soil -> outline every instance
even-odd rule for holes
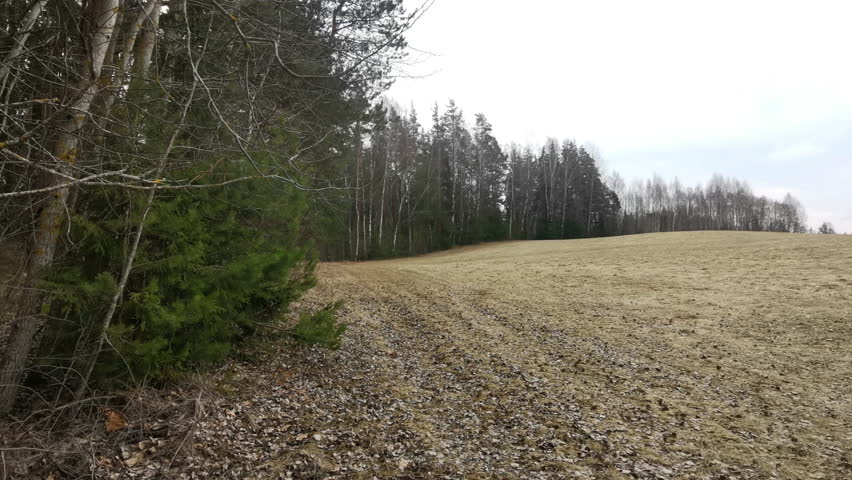
[[[371,478],[835,479],[852,477],[852,236],[755,233],[693,232],[582,240],[511,242],[462,248],[412,259],[320,265],[320,285],[310,293],[303,307],[345,299],[340,318],[350,324],[340,351],[297,348],[287,342],[272,342],[255,358],[232,363],[197,393],[164,393],[165,413],[141,415],[138,409],[125,408],[127,426],[116,432],[81,436],[78,450],[94,459],[93,477],[106,478]]]
[[[321,301],[342,298],[348,302],[344,316],[356,334],[350,340],[370,345],[369,386],[403,412],[368,427],[389,439],[405,430],[423,439],[423,448],[442,454],[430,464],[448,473],[478,477],[713,478],[852,478],[852,237],[759,233],[693,232],[568,241],[511,242],[464,248],[417,258],[381,262],[323,264],[321,285],[314,294]],[[397,458],[417,458],[417,452],[398,452]]]

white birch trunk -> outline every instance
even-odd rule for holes
[[[8,412],[12,407],[26,368],[27,358],[33,346],[34,340],[45,321],[40,312],[41,295],[35,286],[43,269],[52,263],[59,241],[61,228],[65,218],[69,187],[53,190],[42,211],[33,237],[31,254],[27,263],[23,284],[24,288],[18,302],[18,309],[0,365],[0,414]],[[90,57],[81,63],[79,74],[81,81],[79,98],[71,107],[69,117],[59,130],[60,132],[52,154],[64,164],[57,169],[62,173],[66,173],[70,165],[75,163],[78,150],[78,132],[84,126],[98,88],[97,80],[100,76],[107,51],[113,35],[119,0],[93,0],[89,5],[88,15],[92,24]],[[53,186],[62,185],[65,180],[55,174],[50,180]]]

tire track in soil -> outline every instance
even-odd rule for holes
[[[549,335],[550,341],[530,343],[533,334],[528,327],[521,332],[503,318],[465,300],[470,294],[454,292],[445,285],[409,283],[405,278],[376,278],[360,275],[357,281],[371,286],[358,292],[348,307],[359,312],[356,316],[382,319],[383,337],[391,356],[403,358],[404,377],[414,383],[404,391],[418,391],[433,399],[416,416],[427,420],[423,428],[429,437],[438,436],[462,473],[467,465],[481,463],[481,473],[489,475],[513,472],[529,479],[537,473],[545,476],[570,474],[580,477],[611,478],[654,478],[673,473],[663,466],[634,459],[637,447],[625,438],[617,438],[620,428],[607,428],[599,414],[583,415],[570,390],[565,388],[564,373],[574,373],[583,356],[612,357],[604,343],[596,340],[593,352],[581,354],[560,335]],[[560,375],[545,370],[556,364]],[[525,356],[516,356],[521,349],[527,350]],[[562,365],[573,365],[570,372]],[[390,292],[383,295],[369,292]]]
[[[347,297],[346,313],[357,320],[352,326],[381,347],[380,361],[389,379],[381,380],[407,407],[410,427],[427,439],[432,457],[444,472],[474,478],[762,478],[840,478],[850,471],[842,437],[851,438],[848,420],[841,420],[850,390],[837,382],[843,371],[815,370],[813,388],[803,389],[777,368],[798,373],[814,370],[795,364],[797,357],[813,358],[816,352],[803,349],[809,342],[794,328],[783,329],[784,311],[771,306],[795,279],[756,292],[770,296],[752,301],[746,289],[766,266],[759,252],[798,251],[805,261],[819,251],[812,247],[788,248],[778,240],[802,242],[803,236],[748,236],[712,233],[702,236],[694,248],[639,244],[640,252],[593,248],[601,265],[579,263],[575,270],[551,278],[543,275],[549,262],[575,261],[574,242],[525,242],[522,261],[510,265],[508,252],[520,244],[500,244],[406,260],[322,265],[323,288],[317,298]],[[709,250],[724,267],[739,262],[728,271],[668,270],[655,281],[653,266],[662,269],[695,259]],[[826,296],[836,302],[845,298],[833,289],[814,297],[796,299],[801,306],[824,305]],[[776,340],[781,333],[804,347],[798,353],[786,352]],[[642,259],[642,267],[653,271],[639,275],[623,262],[632,255]],[[835,336],[822,336],[834,352],[843,351]],[[566,249],[571,255],[548,254],[547,245]],[[832,408],[819,410],[823,397],[833,398]],[[491,288],[501,280],[513,285],[508,290]],[[718,249],[732,238],[731,253]],[[849,324],[835,323],[836,331],[849,330]],[[797,445],[796,437],[809,439],[810,445]],[[840,244],[852,254],[852,243]]]

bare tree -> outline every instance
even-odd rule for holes
[[[258,0],[172,0],[165,9],[161,0],[91,0],[82,3],[37,1],[30,3],[14,29],[13,43],[0,54],[4,60],[0,74],[0,159],[0,229],[25,243],[26,262],[16,291],[14,319],[0,361],[0,412],[9,411],[45,321],[43,292],[38,288],[46,270],[70,245],[62,239],[70,224],[78,199],[103,188],[147,193],[144,212],[157,202],[157,192],[214,188],[260,179],[319,194],[348,188],[345,179],[317,177],[315,164],[303,160],[307,152],[336,153],[326,146],[331,137],[346,137],[355,122],[354,114],[340,115],[340,104],[355,112],[388,86],[394,66],[404,57],[405,33],[429,5],[405,13],[400,0],[323,0],[267,2]],[[124,240],[128,250],[112,301],[90,340],[81,342],[81,389],[84,385],[105,340],[104,333],[121,298],[145,225],[145,214]]]

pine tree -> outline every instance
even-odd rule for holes
[[[190,370],[221,361],[233,346],[267,324],[280,320],[290,304],[314,284],[314,262],[304,247],[299,246],[299,222],[306,209],[305,194],[273,183],[248,183],[227,190],[205,189],[175,192],[160,199],[149,213],[136,263],[107,336],[114,349],[101,354],[95,373],[103,381],[151,379],[157,381],[173,379]],[[80,247],[55,267],[43,287],[50,292],[51,318],[63,318],[49,328],[54,338],[44,346],[53,350],[50,357],[75,362],[75,338],[89,339],[106,305],[105,299],[113,290],[126,246],[114,240],[141,214],[139,197],[106,193],[87,197],[81,207],[89,214],[74,216],[71,239]]]

